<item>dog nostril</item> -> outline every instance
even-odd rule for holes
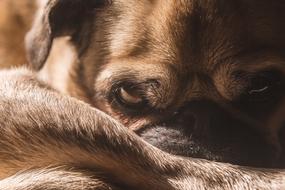
[[[193,128],[194,126],[195,128],[196,122],[196,118],[194,114],[192,112],[188,111],[184,111],[184,112],[178,114],[180,115],[177,115],[177,121],[180,125]]]

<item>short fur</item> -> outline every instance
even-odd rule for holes
[[[2,179],[0,185],[0,190],[17,189],[28,189],[32,190],[45,189],[101,189],[153,189],[176,190],[205,189],[285,189],[285,171],[256,169],[206,161],[207,160],[190,159],[174,156],[164,152],[150,145],[110,117],[103,113],[78,100],[62,95],[48,87],[31,72],[24,69],[11,71],[0,71],[0,108],[1,112],[0,155],[0,175]]]
[[[77,100],[58,94],[41,83],[36,76],[25,71],[4,72],[1,77],[6,80],[11,78],[11,82],[3,83],[3,111],[2,125],[10,127],[1,138],[3,142],[3,184],[31,188],[79,189],[79,180],[84,188],[121,189],[284,189],[284,158],[282,128],[284,124],[283,116],[285,92],[284,61],[283,55],[285,40],[284,16],[285,3],[280,0],[269,3],[265,0],[254,1],[196,0],[144,0],[140,1],[122,0],[107,1],[91,0],[49,0],[46,6],[40,10],[34,25],[27,38],[27,46],[30,64],[36,69],[44,68],[40,73],[56,89],[82,100],[112,116],[111,118]],[[115,98],[117,90],[131,87],[139,90],[139,94],[147,100],[147,106],[140,109],[128,109]],[[261,76],[266,79],[277,78],[279,89],[262,100],[258,97],[248,97],[249,91],[260,92],[260,85],[254,86],[255,78]],[[54,50],[61,49],[58,45],[58,37],[63,37],[68,51],[63,57],[69,57],[66,62],[45,63]],[[212,161],[181,158],[163,152],[146,143],[131,132],[124,129],[116,121],[120,122],[150,143],[167,152],[188,157],[206,158]],[[229,162],[233,164],[252,166],[249,168],[213,162],[214,161]],[[46,181],[46,176],[64,176],[61,181],[52,178]],[[279,169],[269,170],[257,169],[252,167],[274,167]],[[12,110],[14,104],[19,106]]]
[[[266,0],[250,2],[241,0],[235,1],[216,0],[212,1],[184,0],[175,1],[145,0],[135,3],[129,0],[99,1],[93,0],[83,1],[51,0],[37,19],[27,38],[27,47],[31,64],[36,69],[51,67],[44,65],[49,55],[54,39],[64,36],[70,36],[69,45],[73,53],[74,61],[59,61],[53,64],[47,75],[52,79],[48,81],[54,88],[60,82],[59,90],[84,101],[107,113],[154,145],[166,151],[176,154],[244,165],[263,167],[284,167],[284,155],[282,149],[283,137],[279,135],[285,121],[280,116],[277,127],[270,122],[285,97],[285,86],[283,49],[285,42],[284,36],[285,28],[283,28],[285,3],[279,0],[269,5]],[[129,110],[116,101],[114,91],[123,87],[131,87],[138,90],[145,99],[148,105],[140,109]],[[273,76],[278,88],[264,99],[250,96],[250,88],[261,88],[256,80],[267,80]],[[64,76],[57,80],[52,80],[58,76]]]

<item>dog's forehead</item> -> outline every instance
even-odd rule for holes
[[[115,1],[115,5],[120,11],[120,16],[116,18],[116,22],[114,27],[112,27],[111,46],[112,57],[128,57],[138,54],[144,54],[144,59],[152,59],[147,62],[164,62],[169,64],[182,65],[191,65],[191,71],[196,67],[203,67],[202,62],[206,62],[207,67],[209,62],[201,59],[212,57],[216,59],[228,56],[231,51],[224,51],[225,49],[230,50],[233,42],[231,34],[236,33],[238,28],[230,25],[232,20],[231,16],[236,12],[229,10],[234,7],[233,3],[225,3],[226,6],[222,7],[223,3],[215,0],[211,1],[179,0],[175,1],[171,0],[154,0],[152,1],[146,0],[135,2],[128,0]],[[214,49],[215,55],[206,54]],[[218,60],[212,60],[211,64],[218,62]],[[200,68],[202,71],[206,68]]]
[[[196,69],[205,71],[211,70],[229,58],[253,48],[256,46],[272,47],[285,42],[285,35],[280,35],[283,30],[285,33],[285,27],[280,27],[285,18],[282,8],[285,8],[285,4],[278,0],[269,4],[264,0],[259,1],[255,0],[250,1],[240,0],[235,1],[215,0],[210,1],[208,0],[146,0],[137,1],[127,0],[117,0],[114,5],[120,10],[121,15],[117,17],[116,22],[112,28],[111,43],[111,51],[113,57],[128,57],[139,54],[156,61],[179,65],[190,65],[191,70]]]

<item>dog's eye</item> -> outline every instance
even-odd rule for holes
[[[161,84],[157,79],[150,79],[140,82],[130,79],[126,80],[126,78],[124,81],[120,80],[121,81],[113,81],[114,83],[106,97],[112,109],[118,112],[134,117],[142,116],[143,115],[158,111],[159,110],[155,107],[155,103],[157,100],[157,94]]]
[[[282,78],[281,78],[279,73],[275,72],[264,72],[257,74],[252,77],[250,77],[249,85],[247,89],[247,96],[252,100],[257,101],[261,101],[269,99],[267,98],[272,98],[272,94],[273,96],[278,90],[281,84],[281,82]]]
[[[121,102],[127,105],[137,105],[142,103],[143,101],[143,99],[139,93],[134,90],[130,89],[127,89],[122,87],[118,89],[117,94],[117,99]]]
[[[115,90],[113,93],[113,103],[116,103],[117,106],[119,106],[119,108],[129,112],[143,111],[143,109],[147,107],[147,102],[143,94],[143,90],[138,88],[131,85],[125,85],[115,89],[117,90]]]

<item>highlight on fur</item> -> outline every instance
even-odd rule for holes
[[[0,109],[1,113],[0,122],[1,127],[0,140],[0,175],[2,179],[0,185],[1,189],[18,188],[39,189],[39,187],[64,189],[77,187],[81,185],[86,189],[90,188],[99,189],[124,189],[128,188],[143,189],[166,189],[173,190],[206,189],[279,189],[285,188],[285,173],[281,170],[266,170],[242,167],[196,159],[177,157],[164,152],[148,144],[110,117],[103,113],[78,100],[59,94],[38,80],[34,73],[26,70],[18,70],[14,71],[0,71]],[[64,188],[62,182],[66,182]]]
[[[0,189],[163,189],[167,190],[212,189],[285,189],[285,171],[281,169],[261,169],[171,155],[148,144],[152,143],[163,149],[170,142],[180,146],[164,150],[192,157],[195,151],[207,150],[216,143],[207,144],[200,149],[199,141],[195,144],[181,134],[186,127],[191,127],[191,119],[181,128],[158,122],[162,117],[169,119],[169,114],[186,116],[188,120],[193,112],[200,114],[199,126],[194,129],[202,129],[206,126],[220,133],[233,134],[232,129],[248,127],[249,130],[241,131],[239,138],[224,142],[226,150],[215,147],[209,150],[210,159],[217,160],[228,150],[231,158],[223,162],[246,163],[243,159],[253,156],[255,162],[249,161],[248,165],[254,164],[268,167],[274,165],[279,155],[274,154],[275,148],[280,146],[278,133],[283,121],[283,108],[278,108],[257,120],[231,106],[250,84],[249,77],[267,74],[284,77],[284,62],[280,53],[273,48],[265,48],[251,54],[244,50],[255,50],[250,43],[270,44],[277,49],[283,44],[283,29],[280,25],[285,17],[269,13],[276,9],[279,14],[285,4],[278,0],[270,5],[265,0],[256,2],[240,1],[240,9],[236,9],[236,1],[194,1],[141,1],[137,2],[119,0],[105,9],[101,3],[108,1],[88,0],[50,0],[38,13],[35,24],[27,38],[28,55],[31,64],[37,71],[44,66],[49,69],[49,73],[43,77],[42,72],[36,73],[23,69],[11,71],[5,70],[0,73]],[[114,107],[113,94],[120,87],[127,91],[130,86],[139,88],[155,111],[135,117],[121,107]],[[54,44],[54,50],[63,49],[57,38],[62,37],[69,47],[67,54],[58,56],[71,58],[51,66],[45,63]],[[258,138],[261,133],[272,146],[266,147],[257,140],[258,151],[245,140]],[[208,124],[212,122],[227,120],[229,116],[232,120],[221,129],[220,123]],[[207,120],[209,110],[205,111],[204,106],[210,109],[213,120]],[[46,78],[52,81],[50,86],[39,78]],[[249,23],[241,22],[240,11]],[[108,116],[91,105],[109,113],[112,117]],[[187,154],[189,143],[194,151]],[[251,26],[250,31],[244,32],[247,25]],[[149,18],[145,20],[145,14],[151,12]],[[214,114],[222,110],[219,118]],[[138,131],[139,137],[130,130]],[[250,35],[253,42],[247,43]],[[206,102],[195,101],[207,98]],[[252,128],[257,133],[248,133]],[[242,11],[246,6],[250,11]],[[67,94],[77,97],[71,99]],[[150,129],[142,132],[143,127]],[[263,89],[252,89],[256,92]],[[217,104],[220,109],[213,108]]]

